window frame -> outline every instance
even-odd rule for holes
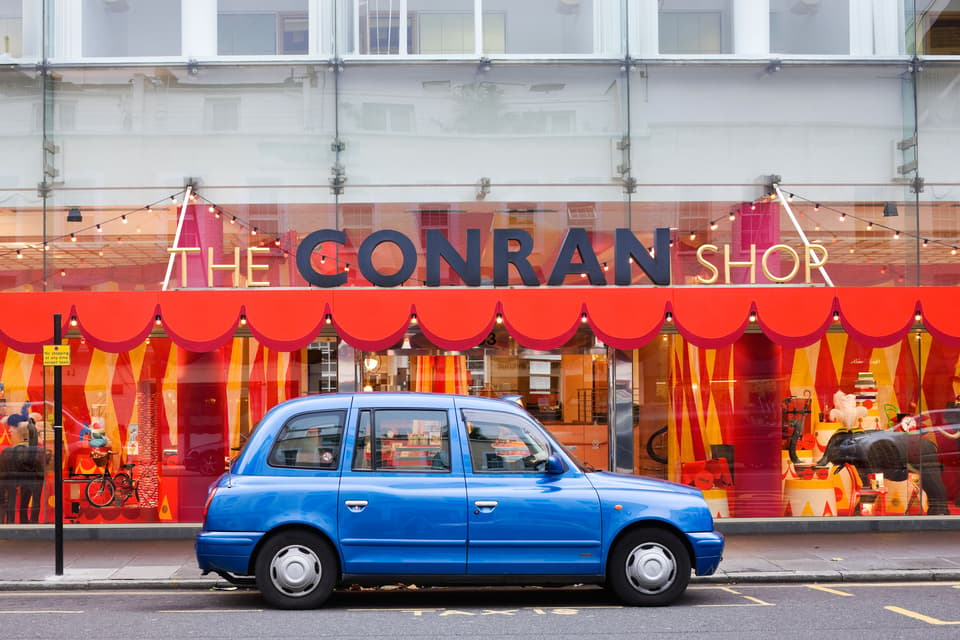
[[[328,410],[309,411],[292,416],[285,421],[274,439],[266,459],[267,465],[272,468],[292,469],[314,471],[338,471],[341,463],[346,430],[347,413],[346,409],[326,409]],[[291,427],[299,422],[307,422],[320,415],[325,416],[338,416],[337,442],[329,448],[332,455],[332,463],[324,464],[322,460],[321,446],[316,446],[317,454],[321,457],[321,461],[314,464],[305,463],[297,458],[290,460],[285,458],[284,452],[294,450],[289,447],[282,446],[284,442],[290,442],[296,438],[283,438],[284,434],[295,431]],[[329,426],[325,423],[321,426],[305,426],[297,430],[305,433],[315,429],[319,431],[316,435],[318,442],[322,442],[324,435],[323,429]],[[308,436],[302,436],[296,440],[305,440]],[[296,451],[302,450],[297,447]]]
[[[452,427],[448,410],[441,408],[413,407],[378,407],[362,409],[359,413],[355,429],[354,448],[351,463],[351,472],[387,473],[421,473],[452,474],[451,433]],[[430,459],[430,466],[410,466],[406,467],[395,464],[388,466],[383,466],[384,452],[382,440],[388,439],[380,437],[380,430],[386,428],[377,417],[389,414],[411,414],[410,423],[417,421],[416,414],[428,414],[422,419],[436,421],[442,417],[439,448]],[[422,445],[410,444],[409,437],[415,432],[411,430],[404,434],[402,440],[408,443],[404,445],[392,445],[401,448],[407,448],[413,446],[431,446],[430,444]],[[402,438],[396,437],[388,438],[399,442]],[[435,466],[438,461],[444,466]],[[409,416],[403,416],[405,421]],[[365,456],[369,452],[369,459]]]

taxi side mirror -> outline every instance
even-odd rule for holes
[[[544,471],[548,474],[563,474],[566,470],[566,466],[560,457],[555,454],[551,454],[547,458]]]

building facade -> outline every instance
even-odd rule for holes
[[[960,325],[953,303],[960,276],[960,175],[955,157],[960,137],[960,1],[935,0],[0,0],[0,281],[7,307],[0,317],[0,376],[6,425],[0,434],[0,467],[35,442],[40,489],[4,479],[2,523],[50,522],[54,513],[54,369],[42,348],[62,342],[63,472],[66,520],[73,522],[197,522],[208,486],[269,408],[288,397],[336,391],[409,390],[519,396],[533,414],[594,467],[666,478],[702,488],[720,518],[960,514],[960,438],[952,411],[960,400]],[[89,498],[89,487],[132,464],[132,479],[105,505]]]

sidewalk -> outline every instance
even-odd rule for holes
[[[716,576],[693,579],[694,583],[908,581],[960,581],[960,536],[956,530],[929,531],[826,533],[728,533],[724,559]],[[55,543],[46,539],[0,539],[0,590],[47,589],[103,589],[188,588],[207,589],[228,584],[216,575],[201,576],[194,557],[192,538],[175,539],[83,540],[69,539],[64,541],[64,571],[62,576],[55,576]]]

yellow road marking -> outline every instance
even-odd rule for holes
[[[946,621],[898,607],[894,606],[885,606],[884,609],[933,625],[960,625],[960,621]]]
[[[820,585],[806,585],[808,588],[821,591],[835,595],[847,597],[852,597],[853,594],[846,592],[834,589]]]

